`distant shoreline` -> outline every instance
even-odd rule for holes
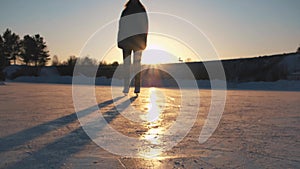
[[[259,91],[273,91],[294,92],[300,92],[300,81],[294,81],[280,80],[282,81],[272,82],[249,82],[237,83],[229,82],[228,81],[226,90],[240,90]],[[72,85],[72,77],[68,77],[68,81],[50,81],[46,82],[41,79],[37,78],[35,78],[35,80],[29,78],[25,79],[21,79],[14,81],[9,81],[5,82],[7,86],[8,85],[16,83],[39,84],[60,85]],[[204,81],[198,80],[200,81],[196,81],[199,90],[203,89],[206,90],[211,90],[210,83],[209,81],[205,80]],[[111,84],[111,79],[106,79],[102,77],[103,78],[98,79],[96,83],[95,84],[96,87],[106,86],[110,86]],[[151,88],[149,87],[165,88],[178,89],[178,87],[174,85],[170,84],[168,86],[167,82],[164,82],[166,86],[160,85],[162,86],[144,86],[142,87]],[[76,84],[79,85],[88,85],[83,83],[84,84]],[[185,88],[188,89],[190,88]],[[218,90],[220,89],[215,89]]]
[[[234,59],[221,61],[225,73],[228,90],[253,90],[276,91],[300,91],[300,54],[298,51],[297,53],[293,53],[245,59]],[[95,85],[100,86],[110,86],[112,77],[118,80],[118,84],[122,84],[122,77],[113,76],[117,66],[107,65],[101,66],[97,68],[94,64],[91,70],[91,66],[85,65],[81,66],[81,73],[74,75],[74,65],[68,66],[57,66],[35,67],[19,65],[12,65],[4,69],[4,73],[6,74],[6,81],[9,83],[21,82],[26,83],[61,84],[72,84],[73,75],[77,77],[82,76],[82,84],[92,84],[91,82],[95,79]],[[142,72],[142,77],[146,77],[148,78],[143,78],[142,83],[144,87],[155,87],[178,88],[177,82],[171,75],[175,74],[178,79],[187,81],[192,80],[196,81],[199,89],[211,89],[209,79],[219,79],[215,77],[210,77],[206,69],[207,66],[214,66],[214,62],[220,62],[218,61],[211,61],[209,62],[191,62],[183,64],[165,64],[153,66],[146,65],[146,70]],[[194,79],[187,79],[185,74],[181,70],[184,65],[188,67],[194,75]],[[152,72],[152,69],[159,69]],[[96,70],[98,72],[92,72]],[[90,78],[96,76],[96,78]]]

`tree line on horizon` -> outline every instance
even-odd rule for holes
[[[42,36],[38,34],[32,35],[26,35],[22,38],[18,35],[10,30],[11,29],[6,29],[4,33],[0,36],[0,67],[3,68],[17,63],[17,61],[29,66],[29,65],[40,66],[45,66],[46,64],[50,59],[49,51],[47,50],[47,46],[45,41],[43,37]]]
[[[7,28],[3,34],[0,34],[0,70],[4,69],[4,68],[13,64],[16,65],[18,61],[18,63],[24,64],[28,66],[45,66],[51,60],[50,57],[46,42],[42,36],[38,34],[32,35],[26,35],[22,38],[18,35]],[[93,59],[88,56],[81,58],[74,56],[69,56],[66,61],[59,61],[59,57],[55,54],[50,65],[55,66],[73,66],[77,62],[81,65],[109,65],[105,62],[99,62],[95,59]],[[113,62],[111,65],[118,65],[118,62]]]
[[[75,66],[75,64],[82,66],[117,66],[120,64],[116,61],[112,62],[113,63],[108,63],[105,61],[100,61],[100,62],[96,59],[89,57],[91,56],[80,57],[80,58],[73,55],[69,56],[66,61],[60,61],[58,56],[56,55],[54,55],[52,59],[51,67],[52,66]]]

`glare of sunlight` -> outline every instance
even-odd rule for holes
[[[173,55],[167,51],[156,48],[157,49],[148,49],[143,52],[142,61],[143,64],[160,64],[173,63],[177,63],[178,61],[178,57],[174,55]]]
[[[148,50],[165,50],[165,49],[162,45],[156,44],[149,44],[147,47]]]
[[[152,148],[147,152],[146,152],[143,154],[140,155],[144,157],[144,158],[151,159],[156,159],[161,158],[158,156],[162,153],[162,149],[156,149]]]
[[[154,159],[161,158],[160,155],[162,154],[163,150],[162,145],[161,147],[162,141],[161,143],[161,138],[160,138],[163,133],[162,128],[152,128],[142,136],[142,139],[147,141],[150,144],[149,149],[146,150],[139,153],[140,155],[141,156],[148,159]]]
[[[159,95],[155,88],[150,88],[149,91],[149,104],[147,105],[147,109],[149,110],[147,114],[145,115],[144,120],[145,120],[152,123],[153,122],[155,122],[160,119],[159,118],[164,108],[164,100],[165,100],[163,96]]]
[[[160,142],[159,143],[159,139],[158,135],[162,133],[162,129],[160,128],[153,128],[151,129],[144,135],[145,139],[146,140],[153,144],[159,144]]]
[[[146,133],[141,136],[141,139],[147,141],[148,145],[149,143],[149,148],[139,153],[142,157],[149,159],[154,159],[161,158],[160,155],[163,151],[161,139],[161,135],[162,135],[165,129],[161,126],[162,115],[160,114],[163,112],[165,105],[164,107],[165,101],[165,97],[162,91],[159,91],[155,88],[150,88],[149,91],[149,98],[148,111],[146,116],[145,117],[148,122],[149,122],[147,126],[149,129]]]
[[[199,60],[197,54],[188,46],[179,40],[178,40],[174,38],[163,35],[152,33],[148,34],[147,47],[143,52],[142,57],[142,64],[156,64],[175,63],[179,63],[179,58],[180,58],[184,61],[190,60],[191,61],[195,61]],[[116,61],[122,64],[123,62],[122,50],[116,45],[108,49],[105,54],[102,58],[106,63],[112,63]],[[94,55],[97,56],[99,55]]]

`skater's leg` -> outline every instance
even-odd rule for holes
[[[134,71],[136,75],[135,76],[135,91],[133,91],[137,94],[140,93],[141,79],[141,63],[142,51],[135,51],[134,54]]]
[[[130,82],[130,73],[131,57],[131,50],[123,50],[123,59],[124,63],[123,72],[124,84],[123,93],[127,94],[129,92]]]

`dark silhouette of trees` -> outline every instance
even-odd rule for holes
[[[109,64],[105,61],[100,61],[100,66],[99,64],[100,68],[102,66],[107,66]]]
[[[79,65],[80,66],[98,66],[98,61],[95,59],[88,57],[90,56],[81,57],[83,58],[78,58],[75,56],[71,56],[66,60],[68,61],[64,61],[62,64],[62,65],[67,66],[75,66],[75,64]]]
[[[47,47],[46,42],[45,42],[43,37],[42,37],[38,34],[34,36],[34,37],[36,44],[36,52],[35,56],[33,60],[34,60],[35,66],[41,65],[39,66],[45,66],[46,64],[50,59],[49,56],[50,58],[49,51],[48,52]]]
[[[64,66],[75,66],[75,65],[77,61],[77,57],[75,56],[71,56],[67,59],[68,60],[62,63]]]
[[[98,61],[95,59],[88,57],[90,56],[86,56],[82,58],[78,58],[77,61],[78,63],[76,64],[83,66],[98,66]]]
[[[10,29],[6,29],[2,36],[0,34],[0,68],[2,67],[3,68],[7,66],[11,65],[12,60],[15,65],[18,59],[27,65],[33,64],[36,66],[45,66],[48,61],[50,60],[49,55],[49,51],[47,50],[47,46],[45,41],[44,38],[37,34],[33,36],[27,35],[25,35],[23,39],[20,39],[19,35],[13,33]]]
[[[116,67],[120,65],[119,64],[117,61],[114,61],[111,65]]]
[[[43,37],[42,37],[38,34],[34,36],[32,36],[32,37],[28,35],[24,36],[24,38],[22,42],[23,49],[22,52],[21,57],[23,61],[27,65],[31,63],[34,63],[35,66],[45,66],[48,61],[50,60],[49,52],[47,49],[46,43],[44,41]]]
[[[3,70],[5,66],[6,60],[3,53],[3,40],[1,34],[0,36],[0,81],[4,81],[5,80],[5,76],[4,75]]]
[[[36,52],[35,53],[36,47],[35,40],[31,37],[29,35],[25,35],[27,36],[24,36],[24,38],[22,42],[23,48],[21,55],[22,60],[26,65],[30,65],[29,64],[34,56]]]
[[[3,43],[4,43],[1,34],[0,37],[0,71],[5,65],[6,61],[5,57],[3,53]]]
[[[21,48],[20,37],[14,33],[9,29],[6,29],[6,30],[3,35],[3,52],[4,56],[8,62],[6,64],[10,65],[10,61],[13,60],[14,64],[16,64],[17,57],[19,56],[21,52]]]

